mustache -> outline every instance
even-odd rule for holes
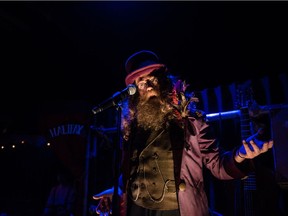
[[[140,103],[144,103],[150,101],[150,100],[154,100],[156,98],[160,99],[160,95],[159,95],[158,91],[157,91],[153,89],[153,90],[150,91],[145,94],[141,97],[140,98]]]

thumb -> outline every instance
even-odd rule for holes
[[[93,195],[93,199],[97,200],[102,198],[105,197],[112,197],[114,191],[114,187],[111,188],[106,190],[105,190],[97,194]]]
[[[97,194],[93,195],[93,199],[97,200],[102,198],[104,197],[108,197],[112,199],[112,198],[114,191],[114,187],[110,188],[101,192]],[[122,195],[122,191],[118,186],[118,195],[120,196]]]

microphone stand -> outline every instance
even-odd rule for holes
[[[121,148],[120,150],[121,140],[121,114],[122,108],[121,110],[121,105],[123,98],[118,98],[117,104],[114,100],[113,103],[114,104],[108,103],[108,106],[105,101],[106,107],[100,109],[101,106],[92,109],[93,113],[96,114],[104,110],[104,108],[106,109],[111,107],[111,105],[116,106],[117,114],[116,122],[117,126],[117,138],[115,143],[116,143],[114,150],[114,170],[113,174],[114,188],[112,199],[112,215],[115,216],[120,216],[120,204],[118,192],[119,184],[120,164],[120,154]],[[132,86],[127,87],[130,92],[127,94],[131,95],[135,93],[136,89],[136,87],[131,85]],[[126,88],[125,91],[127,91]],[[122,93],[124,92],[123,90]]]
[[[120,204],[118,192],[119,183],[120,165],[120,154],[121,148],[120,150],[121,140],[121,106],[118,104],[116,108],[117,112],[117,117],[116,121],[117,125],[117,136],[115,149],[114,154],[114,190],[112,200],[112,215],[115,216],[120,216]]]

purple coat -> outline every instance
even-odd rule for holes
[[[233,156],[235,151],[223,152],[221,153],[219,148],[217,146],[217,141],[214,136],[210,134],[210,128],[207,122],[190,117],[186,120],[185,127],[185,141],[186,145],[183,149],[181,157],[181,165],[177,166],[176,163],[176,169],[180,167],[178,183],[178,199],[181,216],[192,216],[190,215],[204,216],[209,215],[208,201],[204,190],[203,175],[203,165],[211,171],[212,175],[219,179],[226,180],[237,178],[242,178],[246,176],[246,173],[242,172],[237,166]]]
[[[174,161],[174,172],[180,212],[181,216],[192,216],[190,215],[204,216],[209,215],[209,210],[207,197],[204,189],[203,166],[207,167],[216,178],[226,180],[245,177],[248,174],[240,169],[233,157],[235,151],[222,151],[218,146],[217,140],[213,134],[210,126],[201,116],[200,118],[196,116],[197,117],[188,117],[184,119],[183,123],[174,124],[170,129],[171,145],[172,145]],[[123,159],[122,170],[124,187],[124,191],[126,191],[125,185],[129,176],[129,150],[124,148],[123,154]],[[127,147],[128,145],[123,145]]]

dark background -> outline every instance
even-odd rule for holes
[[[196,92],[242,81],[258,79],[267,76],[272,78],[287,72],[288,42],[287,24],[288,18],[288,3],[283,1],[274,2],[224,1],[190,1],[176,2],[170,1],[148,2],[94,1],[30,1],[2,1],[0,5],[0,77],[0,86],[1,100],[0,111],[1,145],[10,146],[25,137],[31,145],[18,150],[17,154],[9,151],[1,153],[1,174],[5,190],[1,198],[3,202],[2,210],[34,204],[37,199],[37,208],[30,208],[30,216],[41,210],[49,189],[54,182],[54,169],[60,163],[53,153],[40,149],[45,141],[45,134],[50,116],[57,125],[65,114],[74,120],[82,123],[89,128],[95,121],[90,109],[125,87],[124,61],[134,52],[143,49],[155,51],[171,70],[185,79]],[[115,126],[114,112],[110,110],[97,118],[98,124],[106,127]],[[111,152],[111,146],[105,146],[99,160],[103,162]],[[92,193],[103,188],[93,186]],[[81,120],[76,119],[75,115],[82,116]],[[105,180],[97,180],[105,186]],[[105,172],[105,167],[97,168]],[[84,160],[84,156],[78,160]]]
[[[124,63],[128,56],[141,49],[149,49],[155,51],[160,57],[173,71],[182,76],[191,84],[191,88],[199,91],[203,89],[233,82],[262,77],[267,74],[276,75],[287,71],[287,35],[286,26],[288,17],[287,10],[287,2],[257,2],[237,1],[211,2],[184,1],[180,2],[166,1],[152,2],[91,1],[83,2],[54,1],[48,2],[41,1],[23,2],[0,2],[1,84],[0,88],[2,101],[1,109],[20,116],[28,111],[37,110],[37,104],[44,101],[79,99],[88,101],[95,105],[125,87],[124,80],[125,76]]]
[[[26,100],[81,99],[88,100],[96,103],[124,87],[124,80],[125,76],[124,63],[128,56],[141,49],[150,49],[156,52],[165,63],[172,69],[190,82],[194,90],[198,90],[236,81],[260,77],[264,75],[285,72],[287,68],[287,33],[286,29],[287,17],[287,2],[192,2],[132,2],[111,1],[103,2],[59,2],[55,1],[41,2],[1,2],[0,7],[1,41],[1,83],[2,97],[8,99],[15,103]]]

